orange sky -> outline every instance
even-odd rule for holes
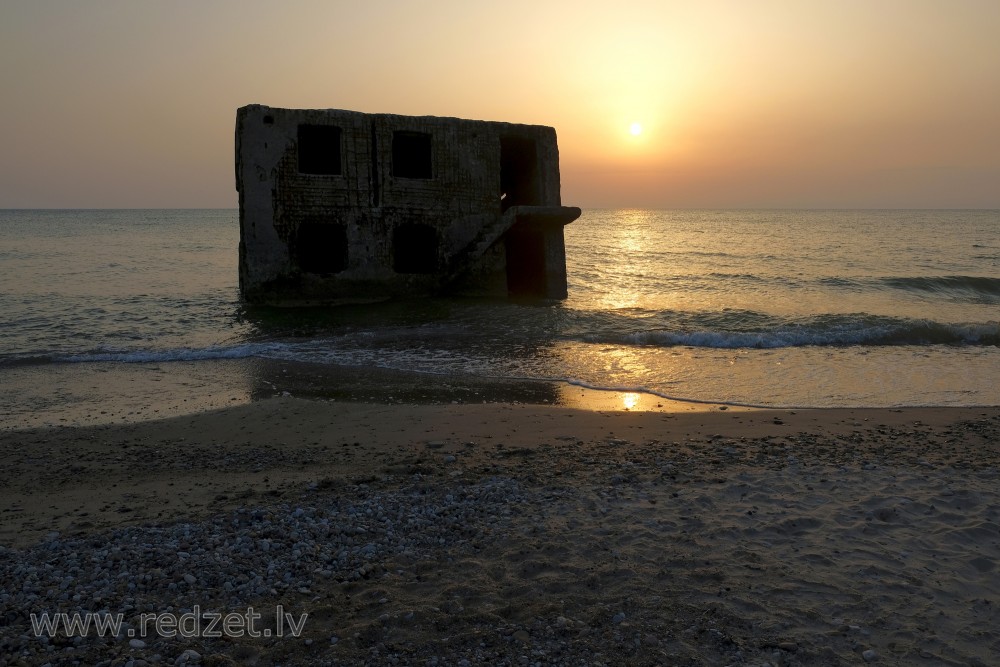
[[[390,2],[268,1],[0,0],[0,138],[0,207],[234,207],[233,138],[235,109],[246,103],[504,120],[554,125],[559,134],[564,203],[589,207],[1000,207],[1000,3],[995,0],[780,0],[621,1],[596,3],[539,0]]]

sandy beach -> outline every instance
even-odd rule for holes
[[[824,665],[859,664],[988,665],[999,655],[1000,555],[1000,410],[993,408],[765,411],[710,408],[697,411],[593,411],[523,404],[383,405],[319,401],[285,397],[221,410],[133,424],[0,431],[2,572],[0,664],[258,664]],[[212,610],[224,614],[252,607],[273,623],[281,613],[308,614],[299,637],[162,637],[150,629],[139,635],[140,615]],[[34,637],[29,614],[120,612],[127,624],[118,637]]]

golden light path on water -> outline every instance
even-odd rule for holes
[[[855,344],[850,339],[853,329],[927,319],[929,293],[888,287],[892,280],[913,280],[927,272],[976,274],[974,268],[940,266],[939,254],[963,259],[965,251],[944,252],[935,238],[916,237],[934,224],[936,214],[769,211],[658,211],[626,209],[588,212],[585,218],[566,228],[570,293],[564,307],[571,313],[592,313],[598,327],[615,333],[558,339],[546,351],[554,368],[571,369],[569,377],[585,387],[602,386],[609,389],[600,409],[643,409],[674,398],[788,407],[891,404],[901,388],[909,388],[906,403],[948,404],[967,402],[975,394],[987,403],[995,401],[988,369],[996,366],[995,347]],[[934,319],[949,322],[995,320],[995,315],[961,296],[936,299]],[[835,336],[842,332],[826,322],[844,322],[845,342],[812,344],[808,336]],[[566,401],[578,405],[584,392],[565,390]],[[988,247],[978,236],[963,241],[967,246]],[[935,268],[914,267],[907,252]],[[901,250],[900,238],[910,239]]]

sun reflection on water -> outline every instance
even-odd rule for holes
[[[608,283],[616,287],[605,294],[603,306],[615,309],[622,309],[642,307],[645,301],[642,288],[642,276],[649,270],[647,252],[648,212],[639,210],[623,210],[616,215],[613,227],[609,230],[611,245],[616,249],[617,261],[606,268],[607,272],[617,275],[618,279]]]

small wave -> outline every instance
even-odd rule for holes
[[[263,356],[273,349],[273,345],[248,344],[228,347],[182,348],[159,350],[100,351],[55,357],[52,361],[68,363],[91,363],[104,362],[139,363],[233,359],[239,359],[257,356]]]
[[[841,290],[857,291],[880,290],[896,290],[913,293],[922,297],[976,303],[994,303],[1000,299],[1000,278],[955,275],[950,276],[902,277],[825,277],[817,279],[817,283],[823,287]]]
[[[57,360],[50,355],[44,354],[31,354],[22,356],[15,355],[7,356],[0,356],[0,368],[10,368],[34,366],[50,364]]]
[[[268,350],[268,346],[252,345],[197,349],[185,348],[161,350],[96,351],[71,354],[38,354],[14,355],[0,359],[0,368],[10,368],[36,366],[58,363],[97,363],[106,362],[129,363],[147,363],[181,361],[196,361],[220,359],[236,359],[257,356],[264,356]]]
[[[1000,278],[973,276],[934,276],[930,277],[895,277],[885,278],[880,281],[885,285],[896,289],[945,295],[950,294],[971,297],[986,297],[992,300],[1000,296]]]
[[[728,281],[751,282],[755,283],[766,282],[768,279],[759,275],[748,273],[738,273],[712,272],[708,274],[708,277],[718,280]]]
[[[870,287],[870,282],[863,279],[832,276],[817,278],[817,283],[824,287],[828,287],[842,289],[855,289]]]
[[[617,340],[598,341],[605,342],[669,347],[681,346],[728,349],[745,348],[763,349],[814,346],[841,346],[936,345],[965,345],[1000,346],[1000,323],[962,324],[947,324],[924,320],[879,320],[874,318],[845,319],[828,315],[803,324],[758,331],[649,331],[628,333]]]

